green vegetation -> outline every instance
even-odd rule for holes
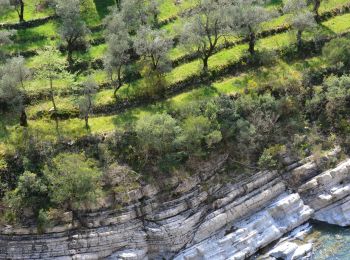
[[[132,201],[131,191],[140,188],[141,184],[195,171],[196,167],[216,154],[229,154],[227,165],[233,172],[283,168],[282,158],[286,155],[301,158],[321,149],[326,150],[338,145],[348,154],[350,145],[350,83],[349,68],[350,24],[349,1],[341,0],[316,1],[293,0],[266,2],[258,1],[206,0],[193,1],[153,0],[104,1],[100,0],[18,1],[14,5],[5,0],[0,0],[0,22],[6,24],[0,31],[0,197],[4,209],[0,214],[0,222],[36,224],[40,233],[53,224],[64,223],[63,214],[68,211],[78,220],[81,212],[98,208],[106,196],[113,196],[115,205],[126,205]],[[22,16],[20,3],[24,3]]]

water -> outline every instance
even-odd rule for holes
[[[314,260],[350,260],[350,228],[346,228],[320,223],[313,223],[313,230],[311,234],[307,236],[306,240],[310,240],[314,242]]]

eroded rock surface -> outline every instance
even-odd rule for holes
[[[344,161],[332,170],[323,171],[322,166],[310,160],[296,163],[288,168],[288,172],[283,173],[271,172],[261,172],[251,176],[243,176],[240,181],[235,180],[216,183],[215,178],[219,175],[226,157],[222,156],[213,164],[204,165],[200,172],[181,182],[173,179],[174,189],[178,195],[175,199],[166,199],[158,187],[150,185],[142,187],[132,196],[134,202],[122,209],[98,211],[82,215],[84,225],[74,222],[52,228],[42,235],[38,235],[35,228],[0,227],[0,259],[46,259],[50,258],[65,259],[163,259],[244,259],[312,218],[330,223],[344,226],[350,224],[350,159]],[[285,251],[284,259],[303,259],[310,245],[295,248],[292,244],[287,244],[277,248],[271,257]]]

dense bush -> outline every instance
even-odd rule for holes
[[[102,173],[96,166],[97,162],[91,159],[86,158],[84,154],[68,153],[63,153],[58,155],[45,165],[42,170],[37,173],[26,171],[19,177],[17,187],[13,190],[6,192],[4,201],[6,208],[5,216],[9,222],[24,221],[31,217],[37,217],[39,221],[45,216],[45,210],[51,207],[59,209],[73,211],[73,213],[82,208],[93,204],[100,194]]]
[[[88,159],[82,154],[77,154],[63,153],[55,157],[50,164],[45,166],[44,171],[44,175],[48,182],[48,188],[51,201],[59,207],[68,209],[69,210],[76,210],[91,203],[94,203],[99,195],[100,191],[100,179],[102,174],[96,166],[96,162],[90,159]]]
[[[350,65],[350,58],[349,60],[350,54],[350,39],[344,38],[336,38],[327,43],[323,49],[323,54],[325,57],[331,64],[336,65],[349,67]]]

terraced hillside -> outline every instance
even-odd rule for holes
[[[164,107],[166,103],[174,103],[177,107],[182,105],[178,102],[187,96],[198,95],[199,99],[202,92],[233,93],[245,88],[244,84],[234,84],[247,78],[247,72],[253,70],[241,64],[248,47],[241,39],[229,37],[210,59],[210,70],[214,75],[209,79],[210,83],[200,81],[200,60],[196,59],[195,53],[188,52],[180,46],[175,46],[170,54],[171,60],[175,65],[171,71],[166,74],[167,85],[167,93],[165,102],[154,105],[143,106],[144,100],[142,88],[142,78],[127,83],[120,90],[117,101],[113,98],[112,90],[106,74],[101,66],[95,66],[91,65],[102,59],[106,46],[103,42],[103,29],[99,26],[108,9],[98,1],[85,1],[81,8],[87,24],[92,28],[97,28],[90,37],[91,47],[86,53],[78,54],[79,62],[90,64],[88,69],[99,85],[99,91],[95,95],[95,114],[91,121],[91,128],[89,133],[84,130],[83,123],[76,119],[79,113],[78,108],[74,105],[75,93],[70,83],[61,78],[55,85],[57,96],[57,106],[67,114],[68,119],[61,123],[66,137],[79,137],[92,133],[105,133],[129,123],[123,118],[128,118],[127,114],[136,118],[149,112],[153,113],[158,111],[158,107]],[[48,45],[57,46],[59,39],[57,32],[57,21],[51,20],[44,24],[31,28],[18,30],[13,43],[5,49],[12,55],[28,53],[27,65],[31,70],[35,71],[42,58],[36,52]],[[30,104],[28,111],[30,120],[29,129],[40,130],[45,137],[54,137],[48,111],[52,106],[48,98],[49,87],[47,83],[41,80],[31,79],[27,82],[28,100]],[[336,0],[328,2],[321,6],[321,14],[329,14],[319,26],[317,32],[311,32],[304,36],[307,41],[311,41],[318,37],[334,37],[347,33],[350,28],[350,15],[348,14],[349,2],[342,0]],[[275,50],[280,56],[295,43],[286,21],[286,14],[263,25],[260,31],[269,34],[260,38],[257,43],[257,50]],[[172,37],[176,37],[174,27],[181,22],[181,14],[191,7],[190,1],[184,1],[181,5],[174,7],[173,1],[164,1],[160,8],[161,12],[160,18],[164,23],[164,28]],[[7,115],[8,118],[2,119],[2,142],[9,137],[6,132],[16,135],[17,131],[12,131],[14,115]],[[34,19],[45,17],[52,14],[51,10],[35,11],[35,1],[29,1],[27,16]],[[315,62],[320,67],[327,65],[316,52],[310,60],[305,60],[298,65],[303,70]],[[17,15],[12,12],[2,17],[4,23],[15,21]],[[278,70],[285,65],[284,57],[278,57],[276,61]],[[76,83],[80,83],[87,79],[83,70],[76,79]],[[297,74],[298,70],[292,65],[291,69]],[[139,107],[125,111],[129,107],[138,106]],[[339,8],[340,13],[331,13]],[[270,69],[260,65],[260,69]],[[214,84],[208,90],[209,84]],[[276,7],[282,3],[275,3]],[[274,30],[281,28],[280,32]],[[167,108],[171,112],[171,107]]]
[[[117,164],[129,166],[134,172],[114,187],[104,183],[96,194],[103,196],[110,193],[127,194],[130,186],[162,180],[174,175],[184,178],[214,154],[230,153],[229,168],[247,171],[282,167],[279,160],[282,153],[304,158],[312,152],[321,153],[337,145],[344,145],[344,151],[348,152],[350,128],[349,86],[350,0],[321,0],[317,18],[313,12],[313,4],[303,5],[295,11],[286,8],[303,0],[283,1],[275,0],[264,3],[247,3],[244,8],[237,3],[236,13],[226,13],[236,1],[222,1],[230,7],[219,11],[221,21],[228,20],[224,27],[210,35],[198,34],[192,45],[184,42],[185,27],[216,11],[215,0],[163,0],[154,8],[154,1],[143,1],[147,7],[146,18],[139,27],[147,27],[155,36],[152,43],[163,40],[169,41],[172,47],[161,53],[160,59],[166,59],[166,70],[152,70],[149,60],[155,57],[136,49],[154,49],[144,47],[150,33],[141,38],[141,28],[125,30],[129,42],[134,42],[126,52],[129,56],[121,71],[120,84],[111,77],[106,62],[106,55],[113,46],[110,39],[113,19],[123,12],[123,2],[119,11],[114,0],[85,0],[79,2],[79,11],[74,14],[89,33],[83,37],[84,42],[73,50],[69,60],[69,45],[62,38],[66,14],[60,14],[59,8],[48,1],[26,0],[24,12],[24,22],[18,24],[18,13],[12,8],[0,13],[0,32],[12,34],[7,41],[0,41],[2,64],[0,94],[0,197],[4,199],[0,206],[0,223],[19,223],[31,219],[27,224],[41,224],[51,217],[50,211],[61,209],[72,211],[82,207],[57,198],[41,201],[43,194],[51,194],[50,169],[56,167],[59,173],[65,165],[87,163],[87,168],[98,169],[99,175],[104,176]],[[5,76],[10,67],[17,68],[10,60],[24,58],[17,87],[11,85]],[[270,13],[248,26],[250,33],[242,29],[246,25],[230,19],[243,13],[255,15]],[[207,59],[209,68],[205,69],[201,44],[206,41],[212,43],[219,32],[223,35],[215,43]],[[38,185],[37,195],[20,191],[24,184]],[[38,207],[23,220],[23,210],[33,204]],[[82,155],[69,163],[63,153]],[[117,24],[117,34],[132,23],[124,20],[125,25]],[[213,10],[205,9],[204,4],[212,2]],[[30,181],[22,177],[29,172],[33,174]],[[128,200],[119,199],[118,205],[126,205]],[[96,207],[96,200],[91,200],[95,205],[83,206],[90,209]],[[22,197],[33,196],[28,202]],[[296,20],[302,14],[307,14],[300,20]]]

